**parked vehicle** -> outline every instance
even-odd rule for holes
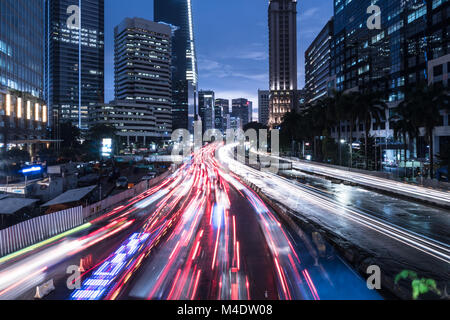
[[[117,188],[121,188],[125,189],[128,188],[128,178],[123,176],[119,178],[118,178],[116,182],[116,186]]]

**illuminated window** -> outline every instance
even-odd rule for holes
[[[18,98],[17,101],[17,116],[18,118],[22,118],[22,98]]]
[[[11,115],[11,98],[10,94],[7,94],[6,97],[6,115],[9,116]]]
[[[39,104],[37,103],[35,103],[35,111],[34,113],[35,117],[35,121],[39,121]]]
[[[31,120],[31,102],[29,101],[27,101],[27,105],[26,116],[27,120]]]

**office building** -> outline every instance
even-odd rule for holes
[[[329,92],[328,84],[330,79],[331,71],[331,45],[333,41],[333,28],[334,22],[330,19],[305,52],[305,80],[306,102],[311,103],[328,96]]]
[[[230,101],[227,99],[217,98],[215,101],[215,116],[216,128],[220,129],[223,133],[226,131],[227,127],[227,117],[230,113]]]
[[[240,98],[238,99],[233,99],[232,102],[232,117],[241,119],[240,120],[241,127],[242,126],[244,126],[250,122],[251,122],[252,106],[252,102],[244,98]]]
[[[7,88],[30,94],[35,97],[43,98],[43,74],[44,68],[43,64],[44,44],[43,40],[44,36],[44,9],[41,0],[2,0],[0,3],[0,85]]]
[[[149,109],[155,117],[155,130],[157,137],[165,139],[170,138],[172,128],[171,105],[171,30],[169,26],[138,18],[127,18],[114,29],[115,39],[115,100],[131,102],[142,105]]]
[[[379,126],[371,126],[370,134],[376,136],[379,143],[393,142],[393,131],[388,120],[390,114],[394,114],[396,105],[404,99],[406,88],[412,87],[421,82],[444,81],[445,61],[450,52],[448,29],[450,18],[450,2],[439,0],[425,1],[379,0],[376,4],[381,8],[381,29],[368,29],[367,24],[368,15],[367,8],[374,2],[369,0],[353,1],[336,0],[334,4],[334,36],[332,47],[331,77],[335,82],[336,89],[340,91],[358,90],[363,92],[378,91],[386,93],[386,99],[391,110],[387,113],[385,121]],[[433,140],[435,153],[439,152],[441,141],[448,141],[450,134],[448,127],[448,115],[443,115],[442,126],[435,131],[435,136]],[[415,154],[419,158],[426,158],[427,144],[423,141],[425,137],[419,137]],[[364,125],[358,125],[352,136],[357,136],[364,133]],[[350,126],[344,126],[344,135],[349,135]],[[442,77],[434,74],[436,70],[438,75],[442,72]]]
[[[202,127],[203,131],[210,129],[215,129],[215,96],[214,92],[209,90],[205,91],[201,90],[198,94],[198,101],[199,117],[202,122]]]
[[[270,91],[266,90],[258,90],[258,122],[264,125],[268,125],[269,120],[269,116],[270,96]]]
[[[47,130],[48,124],[48,109],[43,99],[44,53],[44,6],[42,0],[1,0],[0,5],[0,152],[15,147],[27,150],[33,158],[38,150],[46,147],[49,143]]]
[[[198,76],[196,54],[194,38],[193,13],[191,0],[154,0],[154,20],[157,22],[163,22],[171,25],[173,34],[172,45],[172,126],[174,130],[181,128],[193,131],[193,122],[198,115],[197,104],[197,92]]]
[[[272,127],[276,126],[282,122],[283,115],[296,107],[297,79],[297,0],[270,0],[268,13],[269,31],[269,86],[271,92],[269,114],[269,125]]]
[[[132,100],[123,100],[121,101],[112,101],[108,104],[101,104],[91,108],[91,112],[90,116],[92,125],[97,124],[102,124],[115,127],[117,136],[119,137],[119,150],[138,148],[148,148],[149,144],[161,138],[156,126],[157,118],[154,113],[154,108],[149,108],[146,104],[138,103]]]
[[[45,88],[44,93],[51,112],[50,121],[55,123],[54,138],[59,139],[59,122],[69,121],[83,130],[88,129],[89,115],[89,108],[103,102],[104,98],[104,0],[45,0],[45,15],[46,19],[45,26]],[[81,27],[76,24],[77,20],[73,18],[77,12],[75,6],[79,8]]]
[[[227,99],[217,98],[215,102],[215,103],[216,106],[220,106],[222,110],[223,115],[226,115],[230,113],[230,100]]]

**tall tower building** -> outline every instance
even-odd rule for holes
[[[172,130],[171,107],[171,28],[166,25],[138,18],[127,18],[114,29],[115,39],[115,100],[126,101],[146,106],[153,111],[156,121],[156,136],[160,138],[169,138]]]
[[[250,122],[251,122],[252,116],[251,118],[252,110],[252,102],[244,98],[241,98],[237,99],[233,99],[232,102],[232,116],[236,118],[239,118],[240,120],[241,125],[244,126]]]
[[[207,90],[207,91],[200,90],[198,95],[199,99],[199,117],[201,118],[203,131],[210,129],[215,129],[215,95],[214,91]]]
[[[268,17],[269,23],[269,74],[271,97],[270,96],[269,124],[272,128],[282,122],[283,115],[296,107],[297,81],[297,0],[270,0]]]
[[[55,138],[58,138],[58,123],[62,121],[70,121],[82,129],[88,129],[89,113],[89,108],[103,102],[104,98],[104,0],[45,0],[46,33],[45,68],[45,97],[49,105],[56,130]]]
[[[48,109],[43,99],[44,45],[44,6],[42,0],[0,0],[0,153],[10,148],[17,146],[29,152],[32,158],[38,149],[44,148],[47,143]]]
[[[191,0],[154,0],[154,20],[158,22],[163,22],[171,25],[173,31],[172,48],[172,109],[173,129],[184,128],[193,131],[193,122],[198,114],[197,105],[197,89],[198,77],[195,45],[194,40],[193,17]]]
[[[332,58],[331,53],[331,48],[333,40],[333,21],[332,19],[326,23],[326,24],[321,31],[308,48],[305,53],[305,78],[306,102],[313,102],[328,96],[329,92],[328,84],[329,84],[331,73],[331,62]]]
[[[41,0],[0,0],[0,84],[10,89],[28,93],[35,97],[43,97],[43,60],[44,44],[43,40],[44,34],[44,8]]]
[[[270,96],[270,91],[266,90],[258,90],[258,122],[264,125],[267,125],[269,120],[269,116]]]

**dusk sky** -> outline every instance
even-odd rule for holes
[[[216,91],[216,98],[223,98],[230,99],[242,97],[247,98],[252,101],[255,108],[257,107],[257,89],[268,89],[268,24],[267,20],[268,0],[193,0],[193,11],[199,73],[199,89],[210,89]],[[105,0],[105,7],[105,78],[106,102],[113,99],[114,94],[113,29],[124,17],[139,17],[153,20],[153,0]],[[301,0],[298,5],[298,73],[299,89],[304,87],[304,52],[318,33],[333,14],[333,1]]]

